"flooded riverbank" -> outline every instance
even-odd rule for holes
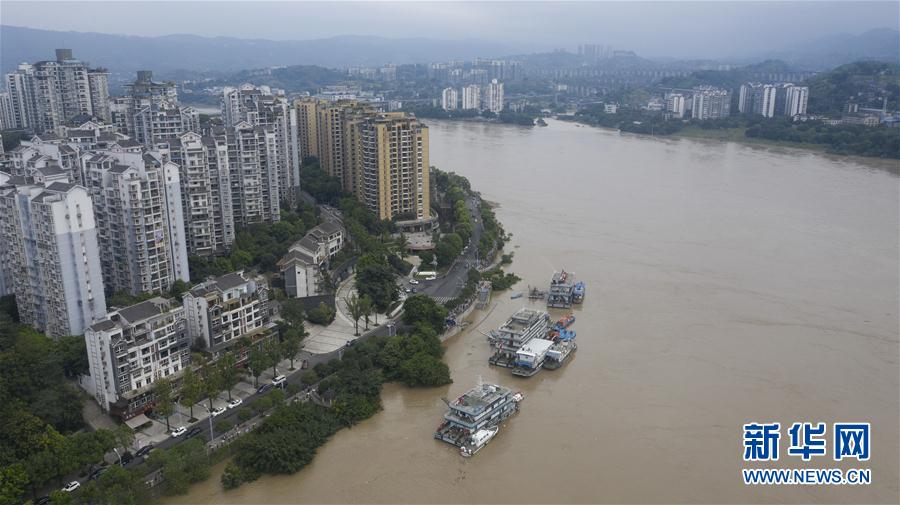
[[[513,291],[546,284],[553,270],[566,267],[588,283],[587,299],[576,313],[579,351],[565,367],[522,380],[487,365],[489,346],[479,331],[494,328],[529,300],[498,295],[496,309],[479,325],[448,340],[446,356],[456,383],[444,388],[412,390],[396,385],[385,386],[383,412],[330,440],[308,468],[292,476],[266,477],[231,492],[222,491],[217,475],[168,503],[713,503],[897,503],[898,493],[898,408],[898,227],[898,179],[883,162],[863,163],[796,150],[688,140],[637,137],[552,120],[546,129],[490,124],[429,121],[432,164],[466,176],[485,199],[499,204],[496,214],[513,237],[508,249],[516,254],[511,270],[524,279]],[[870,421],[873,427],[873,485],[850,487],[745,487],[740,480],[742,423],[754,421],[800,422]],[[446,408],[440,397],[456,397],[481,377],[525,391],[522,410],[478,456],[467,459],[431,436]],[[810,467],[845,466],[828,457]],[[783,459],[778,466],[792,466],[794,458]]]

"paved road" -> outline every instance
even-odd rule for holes
[[[287,376],[286,383],[302,386],[300,379],[302,372],[299,368],[300,360],[306,359],[310,369],[320,363],[324,363],[339,356],[344,351],[341,349],[330,353],[320,354],[301,353],[295,364],[299,367],[295,372],[285,373]],[[235,409],[230,409],[213,419],[213,428],[218,421],[227,420],[235,427],[238,423],[237,412],[244,407],[252,408],[253,404],[266,394],[255,393],[243,399],[243,404]],[[199,427],[202,431],[196,437],[202,438],[205,442],[211,440],[210,426],[208,418],[193,424],[185,425],[189,432],[193,427]],[[376,336],[387,335],[390,330],[387,324],[383,324],[361,335],[358,340],[364,340]],[[187,440],[185,434],[175,438],[171,437],[156,445],[156,448],[168,449],[182,443]],[[136,458],[125,466],[129,468],[140,464],[144,461],[144,457]],[[269,382],[261,380],[260,385]],[[217,436],[223,435],[219,432]]]
[[[478,259],[478,246],[483,230],[483,224],[478,206],[478,200],[474,197],[467,197],[467,203],[473,222],[473,233],[467,247],[445,275],[433,281],[423,281],[424,285],[420,291],[442,302],[455,298],[460,292],[468,279],[468,272],[470,268],[475,266]]]

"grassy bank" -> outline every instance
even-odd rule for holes
[[[705,129],[693,126],[688,126],[670,135],[672,137],[679,137],[697,139],[704,139],[735,142],[752,145],[765,145],[795,148],[813,151],[823,153],[827,153],[827,145],[821,144],[814,144],[773,140],[746,136],[746,132],[747,128],[743,127],[736,128],[714,129]],[[850,155],[845,156],[864,158],[866,157]]]

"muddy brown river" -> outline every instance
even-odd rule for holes
[[[473,329],[448,340],[446,357],[456,382],[448,387],[420,391],[389,384],[383,392],[384,412],[328,441],[308,468],[292,476],[266,477],[226,493],[219,484],[220,464],[209,481],[193,487],[189,495],[167,500],[167,504],[414,503],[897,503],[900,448],[898,314],[898,187],[897,162],[865,161],[777,148],[704,141],[638,137],[551,120],[545,129],[478,123],[430,121],[432,164],[467,176],[485,199],[498,204],[497,215],[512,234],[513,271],[524,279],[513,291],[526,291],[528,285],[545,286],[554,269],[566,268],[588,284],[586,301],[576,310],[579,351],[565,367],[524,380],[487,365],[489,347],[483,334],[530,301],[499,294],[491,310],[473,313]],[[522,390],[527,395],[519,415],[509,420],[494,440],[473,458],[463,460],[454,448],[431,438],[446,407],[440,397],[456,397],[480,377]],[[833,462],[830,441],[828,454],[806,463],[784,453],[788,445],[786,427],[796,421],[832,422],[857,421],[873,423],[870,462]],[[873,483],[867,486],[744,486],[740,470],[745,467],[871,468]],[[743,462],[742,425],[751,420],[782,423],[781,460],[774,464]]]

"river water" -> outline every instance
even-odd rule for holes
[[[222,491],[217,475],[170,503],[663,503],[898,503],[898,407],[898,339],[898,190],[897,163],[834,158],[802,151],[715,142],[638,137],[551,120],[545,129],[478,123],[430,121],[432,164],[467,176],[485,199],[498,204],[497,215],[512,234],[513,270],[524,279],[516,290],[547,283],[554,269],[568,268],[589,286],[584,306],[576,310],[579,351],[564,368],[521,380],[488,365],[489,345],[478,331],[467,331],[448,341],[446,357],[456,382],[447,388],[415,390],[388,384],[383,392],[384,412],[327,442],[310,466],[293,476],[266,477],[231,492]],[[872,468],[873,485],[850,487],[748,487],[742,484],[742,424],[751,421],[822,421],[865,421],[872,422],[872,460],[864,464],[834,463],[830,453],[805,465],[786,455],[787,433],[783,434],[780,463],[749,465],[765,468],[791,466]],[[445,408],[441,396],[455,398],[481,377],[522,390],[527,395],[521,411],[479,455],[463,460],[452,447],[431,438]],[[490,312],[475,312],[473,325],[484,331],[497,327],[528,299],[511,300],[506,292]]]

